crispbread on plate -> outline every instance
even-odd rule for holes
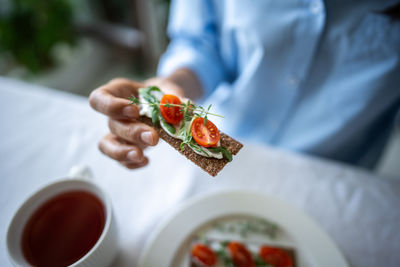
[[[144,123],[154,128],[158,133],[161,138],[177,150],[187,158],[193,162],[205,171],[212,176],[216,176],[224,167],[228,162],[228,160],[224,158],[222,159],[211,158],[202,156],[196,153],[185,144],[185,148],[183,151],[179,148],[182,141],[173,137],[169,135],[160,127],[154,126],[151,119],[142,115],[139,120]],[[232,155],[236,155],[243,146],[241,143],[221,132],[220,133],[221,137],[220,141],[222,146],[226,148]]]

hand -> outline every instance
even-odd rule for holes
[[[90,104],[93,108],[109,117],[109,122],[108,124],[110,131],[99,143],[99,149],[108,156],[118,161],[128,168],[133,169],[147,165],[149,159],[143,155],[143,150],[148,146],[154,146],[158,143],[159,137],[156,131],[151,127],[136,120],[139,116],[139,107],[131,103],[128,99],[132,94],[138,97],[138,89],[142,87],[151,86],[157,86],[167,93],[179,96],[184,98],[183,89],[185,87],[186,93],[193,99],[202,96],[202,87],[196,75],[189,69],[182,68],[177,70],[169,76],[164,78],[158,77],[152,78],[142,83],[120,78],[114,79],[108,83],[96,89],[90,94],[89,99]]]
[[[109,117],[108,124],[110,131],[99,143],[99,149],[109,157],[118,161],[129,169],[133,169],[145,166],[148,162],[148,158],[144,156],[143,151],[147,146],[153,146],[158,143],[159,137],[156,131],[151,127],[143,123],[136,120],[139,116],[139,110],[138,106],[130,104],[129,98],[132,94],[138,97],[138,89],[146,86],[147,82],[143,84],[125,79],[119,78],[112,80],[108,83],[96,89],[90,95],[89,100],[91,107]],[[171,93],[181,94],[181,89],[177,86],[163,81],[162,84]],[[156,78],[148,81],[153,85],[161,84],[161,81]]]

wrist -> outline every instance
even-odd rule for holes
[[[187,97],[193,100],[199,99],[203,93],[202,85],[198,78],[197,78],[196,74],[189,69],[185,68],[180,68],[175,71],[170,75],[166,77],[157,77],[146,80],[145,83],[147,85],[154,85],[160,87],[164,91],[168,93],[172,93],[181,96]]]
[[[185,97],[185,95],[184,91],[179,85],[165,77],[154,77],[149,79],[148,79],[143,83],[147,86],[155,86],[159,87],[162,91],[168,94],[173,94],[181,97]]]

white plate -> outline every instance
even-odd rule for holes
[[[176,267],[180,266],[172,266],[172,263],[180,262],[177,258],[186,253],[183,245],[194,232],[208,223],[216,219],[234,215],[257,217],[266,219],[275,222],[291,237],[295,244],[297,253],[300,260],[298,266],[322,267],[349,267],[344,257],[330,238],[312,219],[289,204],[278,199],[258,193],[245,191],[231,191],[209,194],[204,196],[196,197],[188,201],[160,223],[150,237],[144,249],[139,262],[139,267],[154,267],[165,266]]]

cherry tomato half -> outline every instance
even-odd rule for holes
[[[238,242],[230,242],[228,245],[228,249],[232,256],[233,261],[236,267],[254,267],[255,265],[252,257],[250,253],[244,245]]]
[[[267,263],[272,265],[276,267],[292,267],[293,265],[293,260],[291,256],[284,250],[280,248],[266,246],[262,246],[259,252],[259,256]]]
[[[192,123],[191,129],[192,135],[195,141],[200,145],[204,147],[211,147],[216,146],[218,142],[220,139],[220,134],[218,128],[209,120],[208,119],[205,126],[204,123],[204,119],[200,117],[196,117]]]
[[[181,103],[180,99],[176,96],[175,95],[165,94],[162,98],[160,102],[160,111],[162,116],[165,120],[167,122],[171,124],[178,124],[182,119],[184,115],[182,111],[181,112],[181,107],[176,106],[172,106],[168,107],[163,105],[168,104],[175,104],[180,105]]]
[[[197,243],[192,248],[192,257],[198,262],[199,262],[205,266],[210,267],[216,264],[217,260],[217,256],[215,252],[213,251],[207,246],[203,244]]]

